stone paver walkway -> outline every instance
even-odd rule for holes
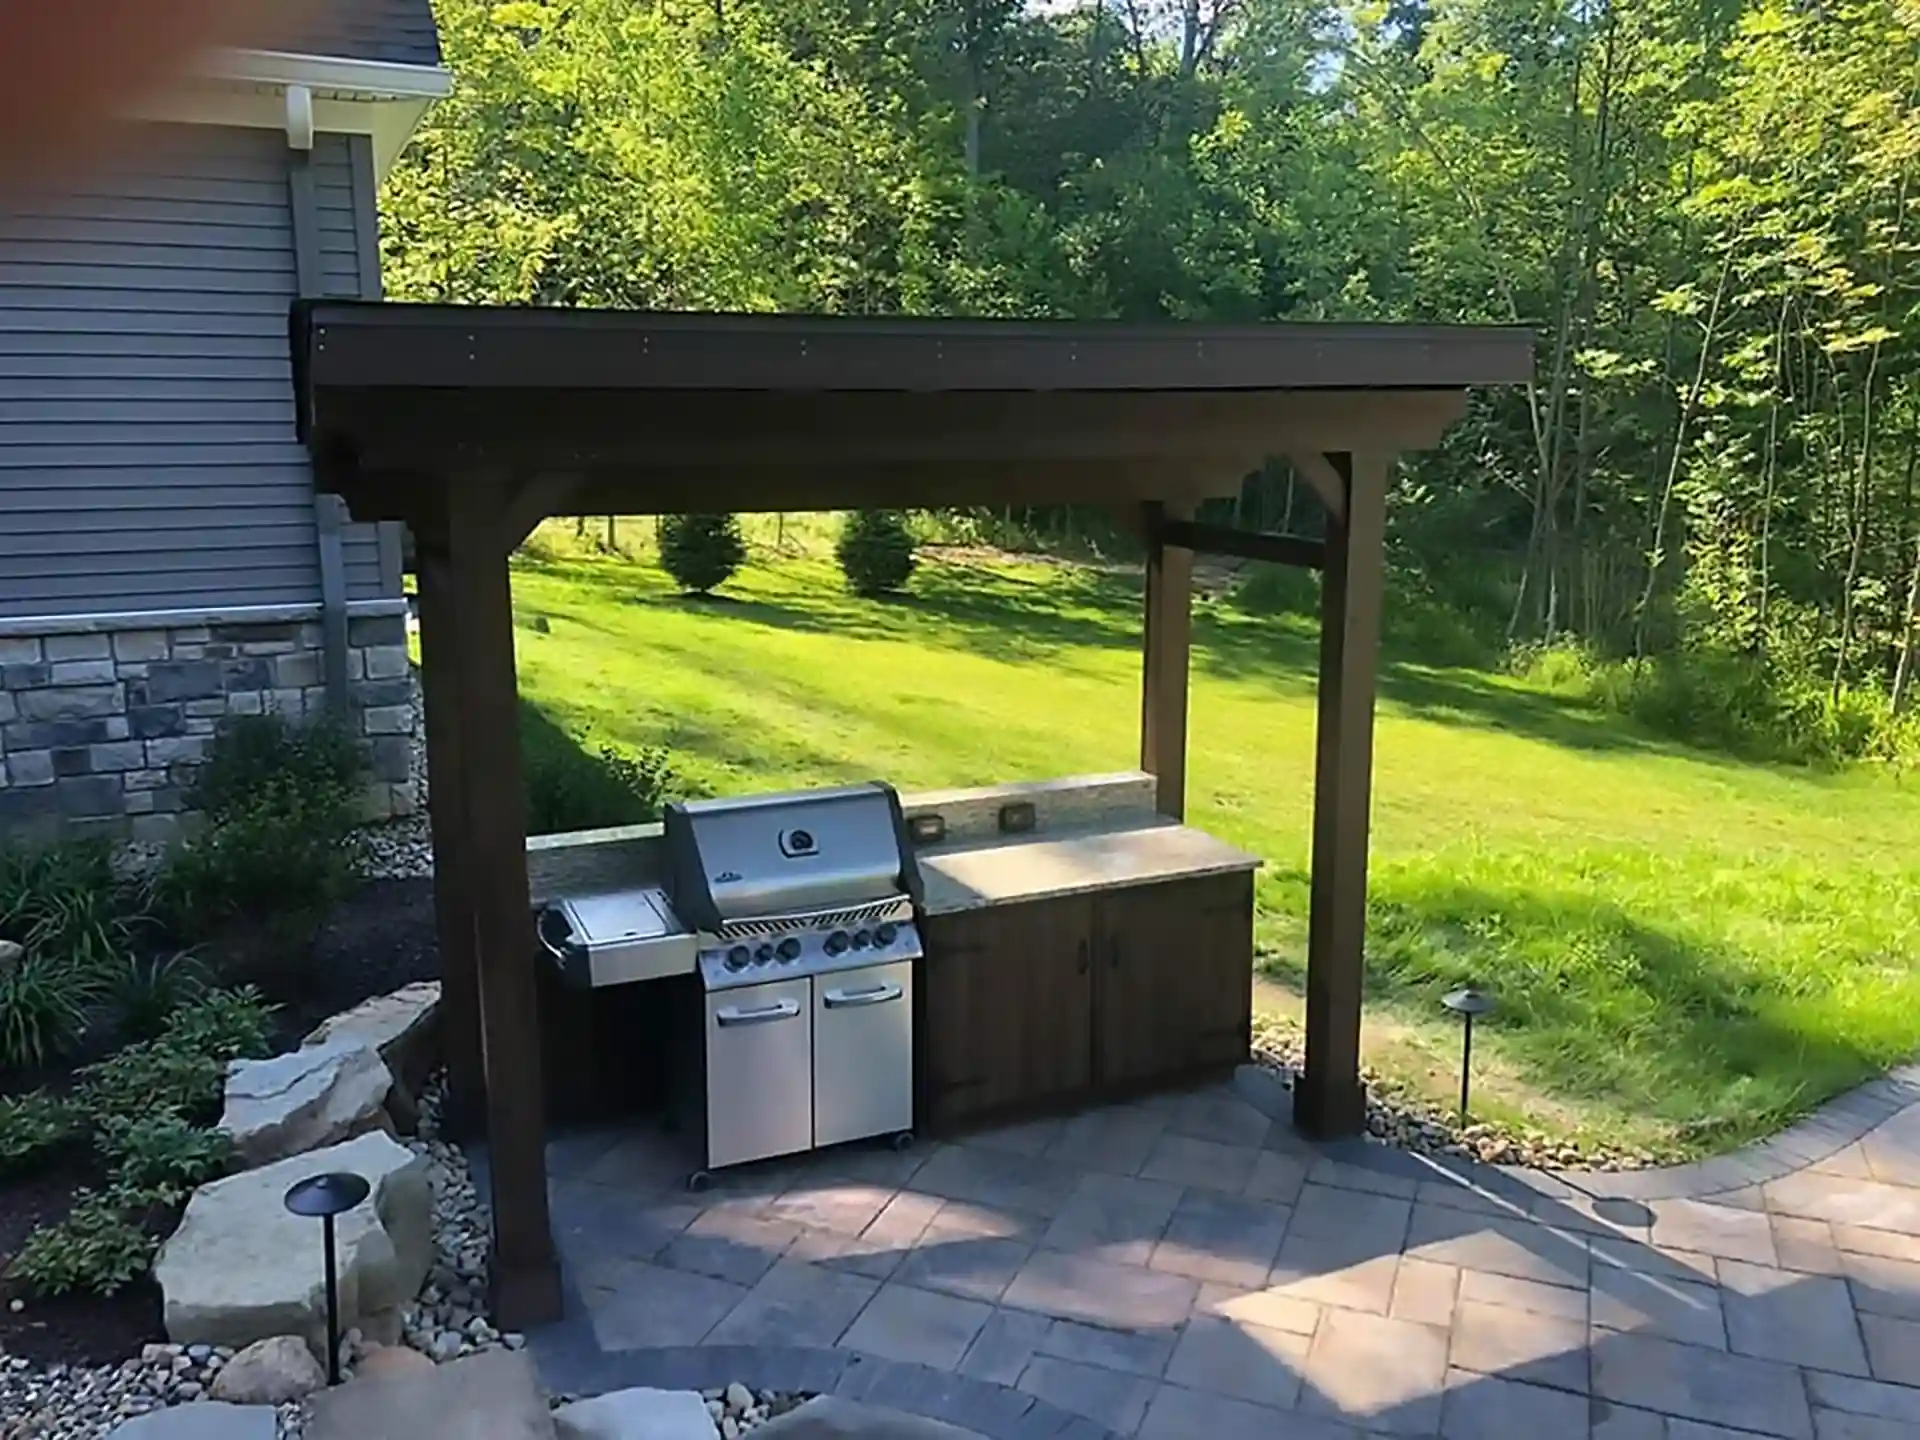
[[[1147,1440],[1351,1440],[1377,1434],[1467,1440],[1739,1440],[1881,1440],[1920,1435],[1920,1102],[1895,1109],[1862,1137],[1776,1177],[1713,1194],[1638,1199],[1621,1186],[1421,1158],[1371,1145],[1309,1146],[1281,1119],[1286,1099],[1245,1074],[1244,1082],[991,1132],[901,1155],[855,1148],[730,1175],[706,1195],[684,1191],[685,1160],[659,1132],[570,1135],[551,1145],[553,1219],[569,1288],[569,1319],[532,1338],[549,1385],[584,1393],[631,1383],[701,1385],[723,1378],[862,1396],[1008,1438],[1139,1436]]]

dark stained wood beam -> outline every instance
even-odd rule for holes
[[[1287,458],[1296,472],[1315,492],[1330,520],[1344,516],[1345,496],[1345,477],[1332,463],[1326,454],[1306,449],[1288,451]]]
[[[1311,865],[1304,1073],[1295,1091],[1295,1123],[1310,1136],[1329,1139],[1361,1134],[1366,1120],[1359,1047],[1363,990],[1373,728],[1382,593],[1385,500],[1392,455],[1362,451],[1337,458],[1344,491],[1340,518],[1330,519],[1323,585]]]
[[[1150,502],[1144,509],[1144,532],[1147,537],[1140,768],[1156,778],[1156,810],[1177,820],[1184,815],[1191,624],[1192,551],[1167,540],[1168,527],[1189,518],[1192,509],[1169,502]]]
[[[1322,569],[1325,563],[1326,548],[1323,542],[1296,536],[1238,530],[1234,527],[1180,520],[1166,520],[1160,526],[1162,543],[1182,547],[1197,553],[1225,555],[1308,569]]]
[[[519,484],[510,496],[507,523],[510,551],[522,545],[542,521],[564,508],[573,492],[580,488],[581,478],[576,474],[545,473],[535,475]]]
[[[559,1318],[563,1305],[548,1210],[535,943],[526,856],[526,824],[508,559],[511,544],[509,480],[501,473],[466,473],[448,482],[447,534],[459,695],[466,887],[477,968],[493,1200],[492,1309],[500,1328],[518,1331]]]
[[[422,652],[421,672],[427,752],[429,822],[434,864],[434,898],[442,990],[440,1019],[449,1090],[446,1129],[458,1139],[477,1134],[483,1125],[485,1084],[481,1056],[478,979],[471,898],[464,845],[466,826],[461,739],[458,628],[450,560],[443,537],[416,537]]]

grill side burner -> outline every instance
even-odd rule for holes
[[[664,823],[675,910],[696,930],[696,969],[704,996],[699,1074],[705,1166],[725,1166],[883,1134],[909,1136],[914,1124],[912,1083],[913,963],[923,955],[917,912],[921,884],[896,793],[877,782],[851,787],[670,805]]]

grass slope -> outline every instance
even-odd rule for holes
[[[1920,1048],[1920,795],[1883,778],[1767,770],[1673,748],[1501,677],[1401,660],[1386,667],[1378,731],[1369,963],[1371,1054],[1438,1095],[1452,1090],[1455,1032],[1434,1020],[1436,996],[1469,979],[1492,987],[1502,1003],[1483,1044],[1486,1109],[1590,1138],[1670,1149],[1715,1148],[1763,1131]],[[908,789],[1130,768],[1137,759],[1139,580],[1125,575],[1043,564],[925,565],[902,601],[872,604],[847,595],[831,563],[802,557],[756,562],[713,601],[681,599],[652,565],[608,559],[527,561],[515,573],[522,691],[570,728],[625,745],[669,745],[687,791],[717,793],[883,776]],[[1203,603],[1196,614],[1189,781],[1192,822],[1266,857],[1258,887],[1260,966],[1284,986],[1296,986],[1303,968],[1313,711],[1312,627]]]

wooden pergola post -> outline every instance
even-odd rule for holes
[[[491,1305],[497,1324],[518,1330],[559,1318],[562,1307],[557,1261],[550,1231],[545,1168],[545,1136],[532,911],[526,857],[526,824],[508,556],[520,533],[511,529],[509,484],[504,474],[490,472],[452,477],[445,483],[448,583],[443,589],[451,612],[458,720],[461,876],[467,913],[459,933],[471,936],[491,1164],[493,1240]]]
[[[1322,594],[1307,979],[1305,1072],[1295,1092],[1295,1123],[1309,1135],[1330,1139],[1363,1133],[1366,1120],[1365,1092],[1360,1077],[1360,1035],[1363,989],[1373,725],[1382,594],[1385,497],[1392,455],[1358,452],[1331,458],[1342,479],[1343,505],[1329,508]]]
[[[447,1110],[442,1123],[449,1134],[462,1138],[481,1132],[484,1122],[485,1081],[481,1055],[478,984],[470,895],[463,844],[466,829],[461,738],[456,608],[453,604],[451,562],[443,526],[415,526],[415,549],[419,596],[422,659],[421,676],[428,761],[428,814],[434,862],[434,900],[442,982],[440,1027],[448,1080]]]
[[[1192,550],[1166,543],[1165,522],[1190,518],[1192,505],[1151,502],[1143,507],[1143,532],[1146,545],[1140,769],[1156,777],[1156,810],[1176,820],[1184,817],[1191,625]]]

